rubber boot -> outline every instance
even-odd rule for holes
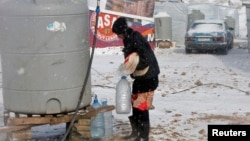
[[[149,136],[150,126],[149,122],[143,122],[145,123],[141,123],[139,126],[139,136],[134,140],[137,141],[149,141]]]
[[[132,116],[130,116],[128,117],[131,125],[132,131],[130,134],[122,138],[125,140],[132,139],[132,138],[136,138],[138,135],[138,121],[136,120],[137,119]]]

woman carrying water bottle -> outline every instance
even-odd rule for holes
[[[115,21],[113,25],[112,30],[118,37],[123,40],[124,47],[122,51],[123,51],[124,55],[124,61],[119,68],[119,71],[123,74],[131,75],[129,76],[134,80],[132,86],[132,115],[128,117],[131,124],[132,130],[131,134],[123,138],[126,139],[130,139],[135,138],[135,141],[149,141],[150,122],[149,113],[149,109],[153,109],[152,100],[153,102],[154,91],[158,86],[159,81],[158,80],[158,76],[160,72],[157,60],[152,49],[149,44],[146,40],[139,32],[134,30],[128,26],[126,18],[120,17]]]

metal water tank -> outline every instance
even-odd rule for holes
[[[188,14],[188,23],[187,30],[195,20],[200,20],[205,19],[205,15],[199,10],[192,10],[192,13],[190,14]]]
[[[3,88],[3,99],[5,109],[10,111],[28,114],[48,114],[65,113],[74,111],[77,105],[79,96],[83,85],[88,65],[90,58],[88,34],[88,11],[87,0],[0,0],[0,41],[2,66]],[[89,77],[87,86],[85,90],[84,95],[81,101],[80,107],[84,107],[90,104],[91,100],[91,82]]]
[[[154,16],[155,32],[155,39],[166,40],[170,40],[171,42],[172,38],[172,18],[165,12],[160,12],[155,15]]]

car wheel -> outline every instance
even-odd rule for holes
[[[228,51],[228,47],[227,46],[223,48],[222,47],[218,48],[215,50],[217,54],[227,55]]]
[[[231,42],[229,46],[229,49],[232,49],[233,47],[233,42]]]
[[[232,49],[234,44],[234,39],[232,37],[230,45],[230,47],[228,48]]]
[[[233,43],[231,43],[230,48],[231,50],[233,47]]]
[[[185,52],[188,54],[192,52],[192,50],[191,49],[187,49],[186,47]]]
[[[226,47],[221,49],[221,54],[226,55],[227,55],[228,51],[228,46],[226,46]]]

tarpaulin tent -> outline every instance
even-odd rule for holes
[[[166,34],[167,36],[171,36],[171,41],[176,43],[177,46],[184,46],[185,33],[191,20],[189,18],[193,11],[199,11],[204,14],[204,19],[219,19],[226,20],[233,26],[234,30],[234,34],[236,38],[239,36],[239,18],[238,11],[236,8],[218,5],[206,3],[200,3],[190,4],[178,2],[158,2],[154,0],[119,0],[121,1],[113,0],[100,0],[101,17],[101,21],[99,27],[98,25],[99,30],[97,38],[97,47],[123,46],[122,45],[121,41],[116,41],[118,40],[114,34],[110,33],[112,25],[114,21],[118,16],[122,16],[130,18],[132,22],[132,27],[138,29],[142,32],[146,39],[154,46],[154,41],[156,41],[155,29],[157,25],[154,23],[155,19],[155,15],[160,12],[165,12],[171,17],[172,23],[167,26],[163,26],[162,32],[173,32],[170,34]],[[95,12],[96,1],[88,0],[89,9],[90,9],[92,15],[94,10]],[[93,34],[93,30],[91,30],[91,26],[93,26],[94,21],[91,21],[91,15],[90,17],[90,35]],[[192,18],[197,18],[194,14]]]
[[[235,37],[238,37],[239,35],[239,17],[238,10],[236,8],[224,6],[209,4],[189,4],[188,7],[188,13],[190,14],[194,9],[199,10],[205,15],[205,19],[221,19],[226,21],[227,23],[228,21],[228,25],[233,27],[234,29],[234,33]]]
[[[190,23],[187,22],[191,21],[188,19],[193,10],[198,10],[202,13],[204,14],[204,19],[220,19],[224,20],[233,19],[234,23],[234,32],[236,39],[239,35],[239,21],[238,10],[235,8],[217,5],[206,3],[187,4],[183,3],[160,2],[159,2],[155,2],[155,12],[164,11],[168,13],[168,15],[170,15],[172,19],[172,40],[176,42],[178,47],[179,46],[183,46],[184,45],[184,41],[185,33]]]

